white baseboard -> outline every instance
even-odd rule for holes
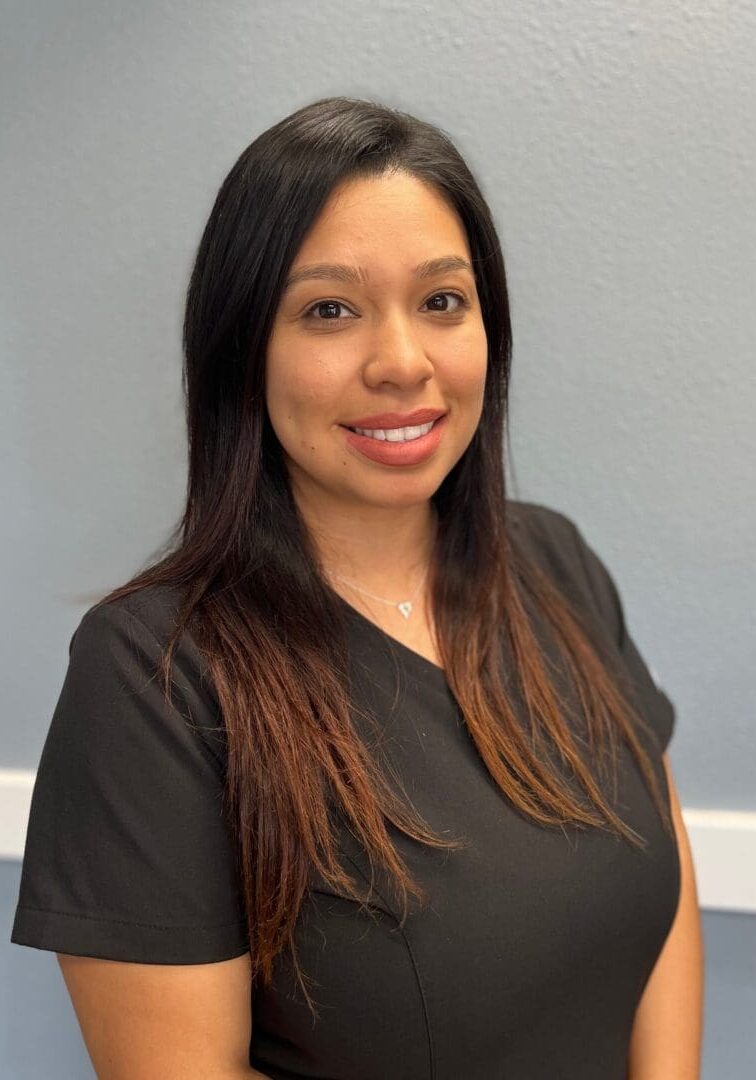
[[[683,807],[682,812],[690,842],[695,868],[700,907],[704,909],[755,914],[756,910],[756,812],[697,809]]]
[[[9,860],[19,860],[23,857],[24,845],[33,787],[36,774],[34,770],[0,769],[0,859]]]
[[[688,808],[683,808],[683,816],[690,841],[695,866],[699,900],[701,909],[752,914],[756,914],[756,813]],[[0,769],[0,859],[18,860],[22,858],[33,787],[36,773],[32,770]]]

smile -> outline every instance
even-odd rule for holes
[[[374,429],[350,428],[350,430],[373,439],[392,442],[405,442],[420,438],[431,431],[434,421],[421,425],[387,429]]]
[[[348,446],[357,454],[377,464],[397,468],[419,465],[433,457],[438,449],[448,422],[448,412],[436,420],[425,424],[402,428],[384,429],[354,429],[340,424]]]

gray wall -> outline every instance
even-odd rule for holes
[[[756,810],[752,613],[754,609],[755,281],[756,11],[752,4],[713,0],[639,5],[603,0],[410,3],[263,2],[4,0],[0,52],[1,222],[4,258],[0,288],[1,454],[6,513],[3,521],[5,710],[0,767],[35,768],[66,665],[68,638],[87,604],[80,595],[122,582],[163,538],[180,511],[184,480],[184,435],[180,393],[180,321],[190,261],[218,186],[240,151],[261,130],[306,102],[334,92],[376,98],[436,121],[451,134],[482,183],[499,227],[509,274],[514,328],[512,419],[515,495],[554,505],[574,518],[611,568],[620,586],[633,635],[679,710],[670,755],[684,806]],[[88,1076],[54,957],[0,943],[0,987],[6,1016],[0,1074],[13,1078],[53,1075],[46,1064],[71,1055],[66,1077]],[[753,917],[710,913],[705,918],[708,956],[706,1078],[752,1076],[754,989],[744,970],[756,938]],[[0,865],[0,903],[9,929],[17,888],[17,864]]]

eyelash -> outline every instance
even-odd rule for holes
[[[344,302],[333,299],[326,298],[317,301],[308,307],[301,317],[308,321],[320,321],[324,323],[334,323],[343,320],[339,318],[327,319],[318,318],[312,314],[313,310],[324,304],[333,304],[350,310]],[[453,296],[459,300],[463,310],[471,307],[470,301],[463,294],[450,290],[441,290],[431,295],[425,302],[426,303],[438,296],[444,295],[449,296]],[[460,309],[453,311],[439,311],[434,313],[444,316],[449,316],[458,314]]]

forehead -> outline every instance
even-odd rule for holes
[[[433,228],[456,233],[464,233],[458,214],[445,195],[430,183],[402,171],[375,176],[350,178],[339,184],[330,194],[312,227],[311,233],[353,228],[369,230],[372,225],[384,229],[396,222],[398,228],[405,228],[415,222],[420,228],[424,224],[432,223]]]
[[[285,287],[290,288],[302,281],[326,276],[349,283],[369,284],[372,266],[376,276],[384,269],[394,271],[398,266],[410,277],[420,279],[442,272],[461,271],[474,275],[466,234],[460,218],[448,201],[428,184],[406,174],[392,174],[387,176],[352,179],[339,186],[331,195],[307,234],[293,262]]]

